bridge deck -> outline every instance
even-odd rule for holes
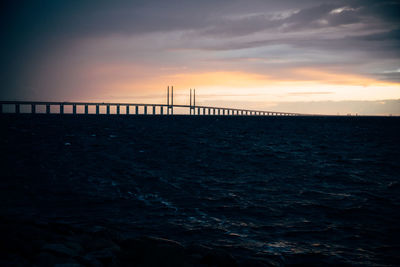
[[[173,108],[186,108],[189,110],[188,115],[214,115],[231,116],[235,115],[258,116],[298,116],[304,114],[296,113],[282,112],[258,110],[240,109],[234,108],[190,105],[168,104],[157,104],[135,103],[92,102],[71,102],[39,101],[0,101],[0,113],[4,112],[3,106],[15,106],[7,113],[21,113],[20,106],[31,106],[30,112],[24,112],[35,114],[37,106],[46,106],[46,114],[64,114],[64,107],[68,106],[72,106],[72,114],[83,114],[81,113],[77,113],[77,106],[84,106],[84,114],[104,114],[111,115],[110,107],[116,107],[116,115],[121,115],[120,107],[125,107],[125,115],[156,115],[173,114]],[[94,107],[96,107],[96,113],[89,113],[89,107]],[[54,106],[59,106],[58,112],[52,112],[51,107]],[[101,113],[100,110],[101,105],[106,107],[106,113]],[[139,107],[143,107],[143,113],[139,113]],[[150,114],[147,111],[148,107],[152,109],[152,113]],[[132,113],[131,111],[131,107],[133,107]],[[166,113],[163,112],[166,108]]]

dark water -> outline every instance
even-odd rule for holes
[[[307,263],[391,266],[399,264],[400,238],[400,118],[336,117],[230,117],[177,117],[55,116],[9,116],[1,117],[1,144],[2,177],[0,203],[3,216],[33,218],[49,221],[58,221],[90,227],[99,225],[116,229],[128,235],[151,235],[176,240],[185,244],[195,243],[227,249],[235,256],[275,257],[285,264]]]

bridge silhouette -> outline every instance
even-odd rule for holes
[[[129,103],[85,102],[66,102],[44,101],[0,101],[0,113],[13,113],[17,114],[24,113],[36,114],[39,107],[45,107],[45,114],[68,114],[119,115],[174,115],[174,108],[186,108],[189,110],[187,115],[202,115],[237,116],[306,116],[309,114],[259,110],[243,109],[223,107],[205,106],[197,106],[195,89],[190,89],[190,105],[173,104],[173,86],[169,87],[168,85],[167,90],[167,104],[161,104]],[[21,106],[30,106],[29,110],[21,113]],[[89,113],[89,107],[95,107],[95,113]],[[72,112],[65,112],[65,107],[72,107]],[[78,112],[77,107],[84,107],[84,112]],[[111,107],[115,107],[116,110],[114,114],[111,111]],[[6,106],[13,106],[6,111],[4,108]],[[56,106],[60,108],[56,111],[51,108]],[[101,112],[101,107],[106,107],[105,112]],[[120,107],[123,107],[125,112],[123,114]]]

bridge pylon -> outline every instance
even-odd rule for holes
[[[195,115],[195,89],[193,89],[193,95],[192,93],[192,89],[190,89],[190,115]]]
[[[167,112],[168,116],[169,114],[173,115],[173,86],[171,86],[171,94],[170,96],[169,85],[167,88]],[[170,101],[170,97],[171,99],[171,104]]]

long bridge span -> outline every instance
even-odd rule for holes
[[[167,104],[124,103],[101,102],[65,102],[43,101],[0,101],[0,113],[27,113],[34,114],[38,113],[38,108],[44,108],[44,112],[39,113],[52,114],[104,114],[109,115],[113,114],[120,115],[174,115],[174,108],[184,108],[188,110],[187,115],[208,115],[231,116],[303,116],[307,114],[259,110],[243,109],[222,107],[206,106],[200,106],[196,105],[196,99],[195,90],[190,89],[190,105],[173,104],[173,87],[171,87],[171,94],[168,86]],[[66,112],[66,107],[72,108],[71,112]],[[89,112],[89,108],[95,108],[94,112]],[[115,113],[110,112],[112,107],[115,108]]]

